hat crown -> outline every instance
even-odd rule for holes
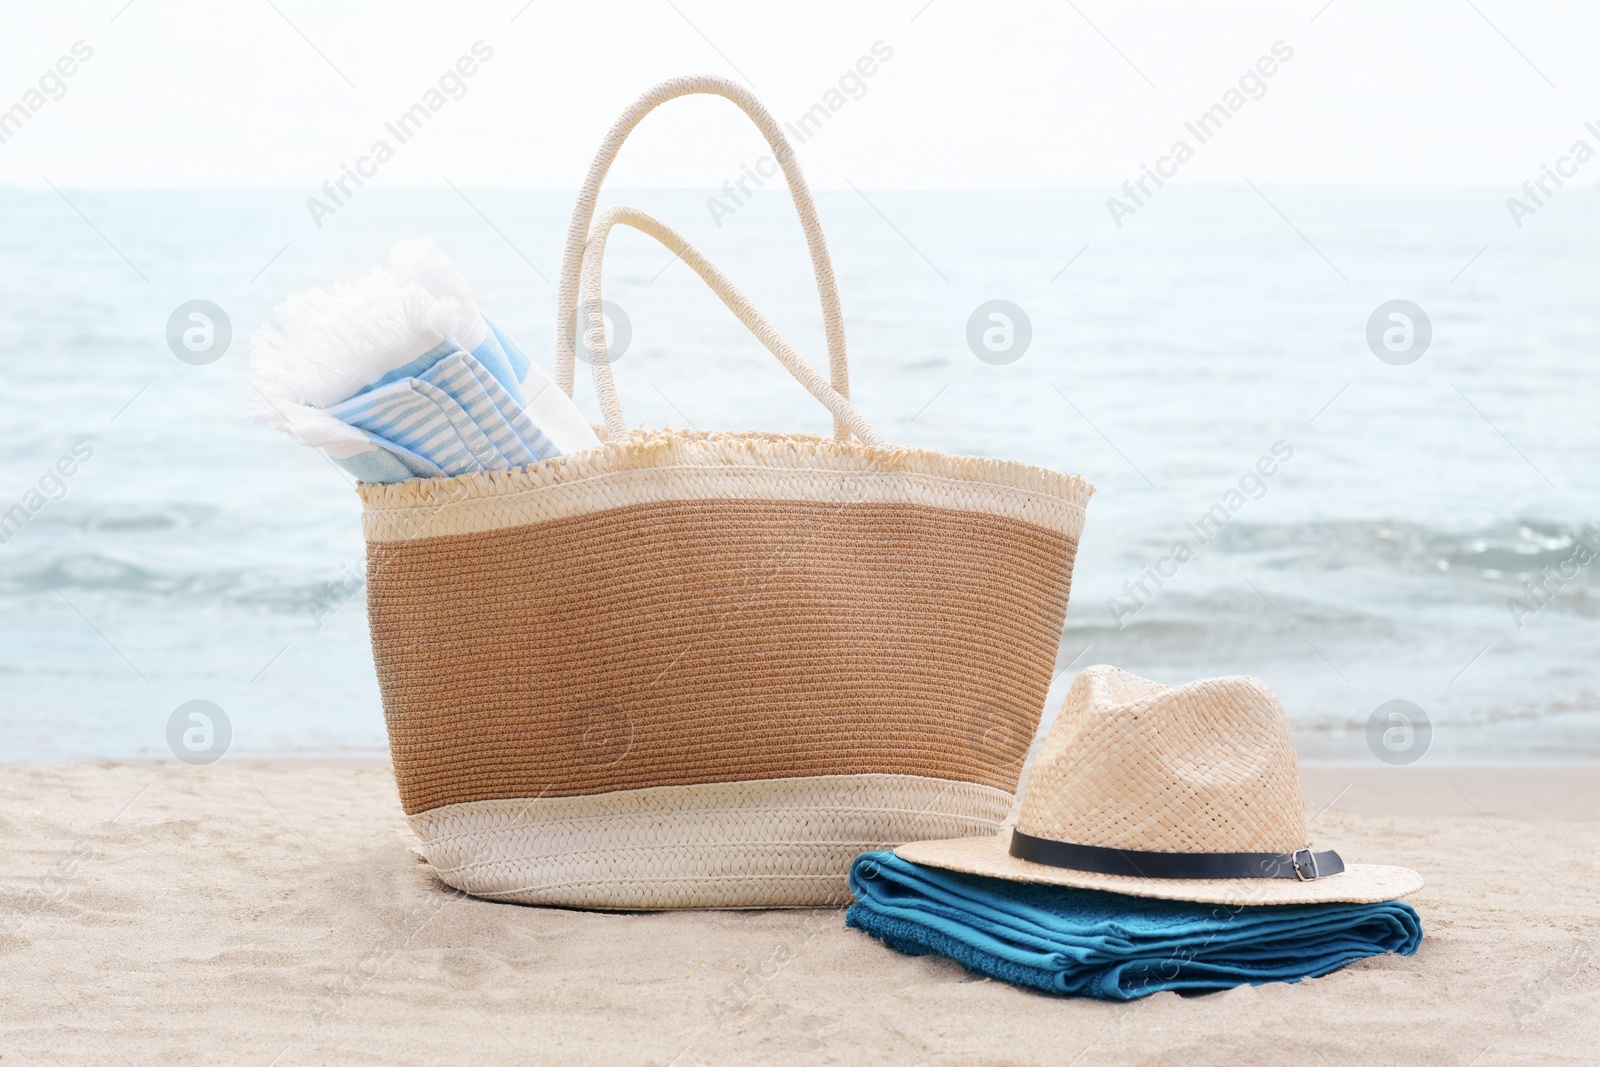
[[[1086,668],[1074,682],[1036,760],[1022,798],[1017,829],[1032,836],[1085,845],[1153,852],[1290,852],[1308,844],[1296,755],[1286,713],[1274,692],[1260,680],[1241,676],[1166,686],[1107,665]]]

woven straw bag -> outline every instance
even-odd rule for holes
[[[609,132],[577,201],[563,261],[557,317],[557,383],[572,393],[578,302],[606,427],[601,447],[515,470],[362,487],[372,637],[399,793],[425,855],[447,885],[493,900],[616,909],[833,905],[847,900],[846,871],[858,852],[926,839],[995,834],[1005,817],[1051,681],[1089,485],[1080,478],[1014,463],[888,446],[849,402],[842,319],[826,246],[794,155],[773,117],[741,87],[717,77],[664,82],[633,105]],[[715,93],[737,103],[765,134],[788,181],[814,260],[830,356],[831,385],[681,236],[641,211],[618,207],[593,217],[599,187],[624,138],[650,109],[685,93]],[[613,225],[635,226],[676,252],[834,416],[835,437],[627,429],[605,346],[599,271]]]

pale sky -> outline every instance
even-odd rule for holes
[[[40,2],[6,4],[0,23],[0,186],[316,188],[367,152],[389,122],[417,102],[478,42],[493,54],[371,180],[378,186],[575,188],[610,120],[651,83],[677,74],[715,72],[745,81],[781,118],[792,119],[819,103],[874,46],[891,53],[860,86],[798,153],[817,188],[956,188],[1116,186],[1165,154],[1190,121],[1224,97],[1276,44],[1293,52],[1184,168],[1185,181],[1506,186],[1507,194],[1562,156],[1600,113],[1600,6],[1479,0],[1306,0],[1247,3],[976,2],[766,3],[684,0],[558,4],[549,1],[328,3],[292,0]],[[678,101],[648,120],[613,172],[613,186],[713,187],[763,151],[757,134],[723,101]]]

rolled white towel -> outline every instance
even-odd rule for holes
[[[252,413],[276,425],[299,443],[317,447],[364,481],[388,481],[535,462],[598,445],[596,434],[573,402],[501,331],[483,316],[460,274],[432,240],[408,238],[395,244],[385,265],[354,279],[297,294],[276,308],[274,321],[257,332],[251,343]],[[415,420],[432,417],[458,436],[418,434]],[[459,421],[464,410],[490,440],[490,449]],[[414,446],[419,442],[439,444],[440,458]],[[385,405],[351,402],[357,397],[387,398]],[[460,408],[439,403],[439,390]],[[362,413],[353,423],[338,416]],[[422,385],[393,388],[411,379]]]

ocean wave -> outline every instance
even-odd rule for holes
[[[1600,554],[1600,528],[1573,525],[1523,518],[1474,530],[1450,531],[1413,523],[1390,521],[1322,521],[1280,525],[1239,523],[1225,526],[1212,543],[1221,553],[1269,555],[1314,568],[1328,569],[1363,565],[1407,571],[1462,574],[1491,579],[1528,577],[1557,566],[1573,555],[1581,541]],[[1600,584],[1588,567],[1579,571],[1584,582]]]
[[[286,612],[313,612],[362,598],[364,579],[356,563],[332,571],[319,569],[314,573],[265,568],[237,568],[181,569],[131,561],[104,553],[84,552],[54,556],[28,565],[0,568],[0,600],[78,591],[94,595],[200,604],[219,604]]]

